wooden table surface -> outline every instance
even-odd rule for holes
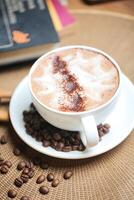
[[[69,2],[68,6],[71,11],[76,11],[74,12],[81,11],[90,10],[92,11],[97,10],[101,11],[114,12],[127,15],[130,16],[134,16],[134,0],[120,0],[108,1],[110,2],[94,5],[87,5],[82,2],[82,0],[70,0],[67,2]],[[9,69],[8,67],[1,70],[0,71],[0,89],[7,91],[12,92],[21,79],[28,73],[29,69],[32,64],[32,62],[28,62],[30,63],[26,63],[15,65],[13,67]],[[62,38],[62,33],[61,36]],[[68,39],[69,41],[69,38]]]

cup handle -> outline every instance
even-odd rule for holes
[[[82,130],[80,131],[81,139],[83,143],[85,146],[86,147],[92,147],[96,145],[97,143],[98,145],[99,140],[99,136],[97,126],[94,118],[91,114],[90,116],[86,116],[81,118]]]

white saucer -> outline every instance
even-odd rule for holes
[[[130,133],[134,127],[134,87],[133,85],[125,75],[123,75],[123,88],[118,102],[114,110],[106,120],[106,123],[110,123],[111,127],[110,133],[109,133],[101,138],[103,139],[99,142],[99,144],[94,147],[87,149],[83,152],[76,151],[68,152],[60,152],[55,150],[50,147],[43,147],[41,143],[37,141],[25,132],[25,131],[22,112],[25,110],[29,109],[29,106],[31,102],[31,98],[30,93],[28,88],[27,77],[23,79],[17,87],[15,91],[12,96],[10,104],[10,116],[12,124],[17,133],[22,140],[28,145],[34,149],[44,154],[55,157],[59,158],[70,159],[79,159],[91,157],[101,154],[110,150],[121,143]]]

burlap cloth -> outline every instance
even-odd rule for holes
[[[17,157],[13,155],[13,147],[22,144],[22,143],[11,127],[9,122],[0,126],[0,136],[4,134],[8,135],[8,144],[0,145],[0,152],[1,156],[12,161],[13,165],[5,176],[0,174],[0,197],[4,200],[10,199],[7,196],[7,189],[14,188],[19,192],[15,199],[19,200],[22,195],[28,195],[33,200],[53,199],[58,200],[64,199],[73,200],[89,200],[87,199],[96,200],[133,200],[134,198],[134,132],[121,144],[112,150],[102,155],[92,158],[81,160],[65,160],[57,159],[41,155],[25,145],[24,147],[25,151],[21,156]],[[133,59],[134,45],[134,19],[128,16],[116,16],[88,13],[75,13],[77,19],[77,23],[61,34],[62,40],[61,44],[86,44],[100,48],[111,54],[119,63],[123,72],[125,72],[132,81],[134,81],[134,63]],[[18,189],[13,185],[14,179],[21,173],[15,169],[18,162],[23,159],[27,160],[35,154],[43,156],[49,164],[49,169],[44,171],[38,167],[36,167],[36,175],[19,189]],[[53,189],[47,181],[43,182],[50,187],[49,195],[43,196],[38,192],[39,186],[35,183],[38,176],[42,173],[47,174],[49,171],[53,172],[60,180],[59,186]],[[5,79],[6,75],[1,76],[2,84],[3,88],[8,89],[6,88],[13,89],[19,81],[28,71],[26,68],[21,68],[20,73],[19,70],[9,72],[9,76],[13,74],[12,78],[8,76],[8,83],[10,80],[10,85],[5,83]],[[63,174],[67,169],[72,169],[74,175],[68,180],[63,180]],[[14,75],[16,79],[12,79]],[[83,33],[78,31],[83,30]],[[21,74],[18,77],[17,74]]]

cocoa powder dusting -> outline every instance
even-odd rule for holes
[[[71,111],[73,112],[77,112],[84,111],[85,109],[85,97],[81,97],[81,95],[80,93],[83,89],[79,84],[75,76],[70,74],[70,73],[67,67],[67,63],[64,61],[58,56],[57,55],[54,59],[53,64],[53,73],[60,73],[62,76],[62,88],[64,93],[67,94],[69,103],[70,103],[69,105],[65,105],[63,101],[62,103],[61,101],[60,110],[67,112]]]

